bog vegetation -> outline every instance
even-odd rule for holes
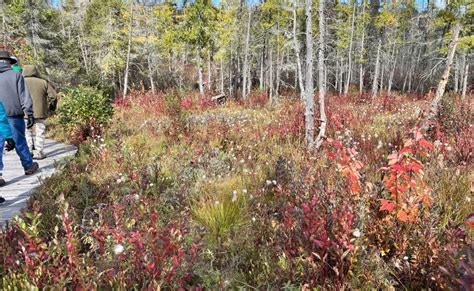
[[[60,6],[37,1],[2,1],[3,44],[23,59],[44,66],[62,94],[57,114],[49,120],[51,136],[80,146],[75,158],[57,164],[62,170],[46,181],[32,196],[27,209],[0,232],[0,286],[1,290],[52,289],[146,290],[171,289],[384,289],[471,289],[473,283],[474,171],[474,110],[469,80],[472,45],[472,4],[457,0],[441,6],[416,7],[419,3],[348,1],[287,2],[271,0],[251,5],[246,2],[221,1],[219,5],[200,0],[174,7],[170,1],[60,1]]]
[[[330,289],[387,288],[393,287],[407,289],[468,287],[472,282],[472,175],[474,140],[472,107],[460,101],[458,95],[449,95],[434,130],[423,136],[418,128],[419,112],[427,103],[427,99],[396,95],[386,96],[370,102],[360,98],[329,97],[328,137],[320,151],[307,151],[304,139],[303,107],[298,99],[281,102],[274,107],[267,107],[268,95],[252,94],[246,102],[232,102],[220,108],[192,94],[154,95],[150,93],[135,92],[113,104],[114,115],[105,128],[96,122],[68,132],[70,140],[82,141],[78,156],[63,166],[63,171],[47,181],[32,197],[29,210],[1,233],[2,289],[49,288],[105,288],[118,289],[141,288],[303,288],[322,287]]]

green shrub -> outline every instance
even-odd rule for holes
[[[80,126],[87,126],[91,123],[106,124],[110,119],[113,114],[112,99],[102,91],[92,87],[81,86],[81,87],[66,90],[59,106],[59,118],[63,124],[65,124],[68,128],[72,128]]]

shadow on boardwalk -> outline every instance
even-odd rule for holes
[[[41,182],[52,175],[55,171],[55,165],[56,161],[75,154],[77,150],[74,146],[64,144],[51,140],[46,140],[45,150],[46,159],[38,161],[40,168],[34,175],[28,176],[25,175],[18,156],[14,152],[4,153],[3,159],[4,165],[4,171],[3,175],[7,183],[4,187],[0,188],[0,195],[6,199],[6,202],[0,205],[0,226],[2,226],[9,220],[20,213],[21,209],[25,207],[28,199],[36,187],[40,186]]]

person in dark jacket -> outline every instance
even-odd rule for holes
[[[28,116],[27,128],[31,128],[34,124],[33,107],[31,97],[26,86],[24,79],[20,72],[13,71],[10,66],[17,62],[10,57],[9,53],[5,51],[0,51],[0,102],[2,102],[12,131],[12,137],[16,144],[16,152],[19,156],[26,175],[30,175],[37,171],[40,165],[34,162],[30,153],[25,136],[25,126],[24,115]],[[4,142],[3,137],[0,141],[0,161],[2,161]],[[0,183],[2,179],[4,185],[4,180],[1,176]]]
[[[46,126],[46,118],[48,117],[49,111],[53,111],[56,109],[57,97],[55,90],[48,82],[41,77],[36,67],[32,65],[25,65],[23,69],[23,75],[33,102],[33,111],[34,115],[36,136],[33,136],[33,128],[27,129],[26,133],[26,137],[30,151],[33,153],[33,159],[43,159],[46,157],[43,152],[44,146]]]

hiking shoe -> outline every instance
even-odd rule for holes
[[[2,187],[6,185],[6,182],[3,177],[0,176],[0,187]]]
[[[6,200],[2,197],[0,195],[0,204],[4,203]]]
[[[25,175],[31,175],[35,173],[39,168],[39,167],[38,163],[34,162],[30,168],[25,169]]]
[[[43,152],[35,151],[34,150],[32,157],[33,155],[33,159],[40,160],[45,159],[46,157],[46,156]]]

